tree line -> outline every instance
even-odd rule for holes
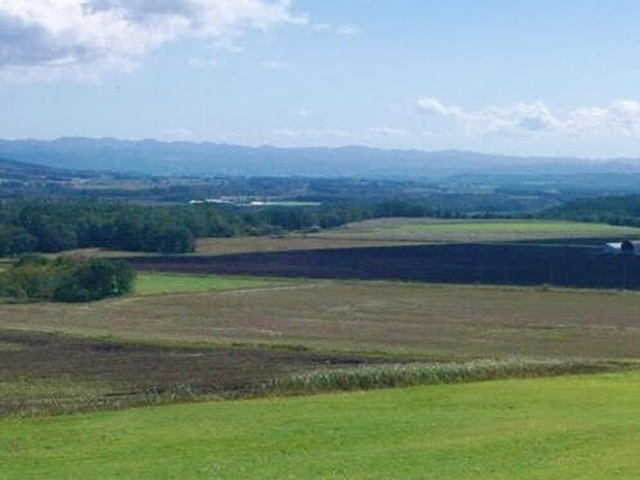
[[[352,222],[381,217],[425,217],[456,218],[464,215],[455,210],[438,210],[421,202],[393,198],[387,200],[337,201],[324,203],[319,206],[285,206],[245,207],[212,204],[145,206],[111,201],[74,199],[58,200],[15,200],[0,202],[0,256],[17,255],[28,252],[54,253],[72,249],[97,247],[117,250],[166,253],[188,253],[194,250],[196,238],[271,235],[297,231],[313,231],[336,227]],[[477,215],[485,217],[506,215],[487,211]]]
[[[37,201],[7,201],[0,204],[0,256],[14,255],[29,252],[53,253],[78,248],[101,247],[119,250],[170,253],[184,253],[193,251],[196,237],[223,237],[276,234],[295,231],[331,228],[350,222],[381,216],[423,216],[433,212],[424,207],[397,201],[382,202],[371,205],[355,203],[339,203],[317,207],[283,207],[243,208],[216,205],[144,206],[112,202],[77,200],[41,200]]]
[[[132,290],[135,274],[132,268],[124,261],[100,259],[86,259],[64,256],[52,260],[36,255],[24,255],[7,270],[0,272],[0,297],[12,298],[19,301],[87,302],[109,297],[119,296],[128,293]]]
[[[577,199],[547,210],[541,213],[540,217],[548,219],[558,219],[585,222],[605,223],[613,225],[625,226],[640,227],[640,195],[624,195],[622,196],[611,196],[592,198]]]

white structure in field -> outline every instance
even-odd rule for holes
[[[612,242],[605,244],[602,250],[603,253],[613,255],[618,255],[622,254],[629,255],[640,255],[640,241],[634,241],[626,240],[622,242]]]

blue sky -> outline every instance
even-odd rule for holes
[[[207,141],[260,145],[302,146],[359,144],[386,148],[461,149],[528,155],[567,155],[597,158],[640,155],[640,0],[558,0],[288,0],[2,0],[0,10],[0,138],[51,138],[75,136]]]

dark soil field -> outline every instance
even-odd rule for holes
[[[29,413],[55,413],[102,408],[127,406],[202,397],[234,398],[254,394],[261,384],[282,374],[375,362],[365,357],[354,355],[326,355],[297,350],[250,347],[183,348],[124,342],[91,340],[59,335],[0,330],[0,416]]]
[[[144,271],[163,271],[187,273],[227,274],[290,277],[377,280],[385,279],[437,283],[523,285],[539,285],[544,284],[575,288],[640,289],[640,257],[608,256],[600,253],[601,241],[582,240],[565,246],[552,243],[452,244],[317,250],[238,254],[215,257],[196,256],[182,257],[139,257],[128,259],[135,268]]]

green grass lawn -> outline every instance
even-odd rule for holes
[[[154,407],[93,414],[0,421],[0,479],[22,480],[35,479],[255,479],[439,479],[567,480],[638,479],[640,472],[640,456],[636,455],[640,439],[640,372],[588,376],[490,382],[308,397]]]
[[[166,274],[138,274],[134,287],[134,294],[139,296],[150,295],[160,295],[184,293],[196,293],[210,291],[231,290],[242,289],[265,288],[284,285],[286,281],[253,277],[242,277],[207,275],[188,275]]]

